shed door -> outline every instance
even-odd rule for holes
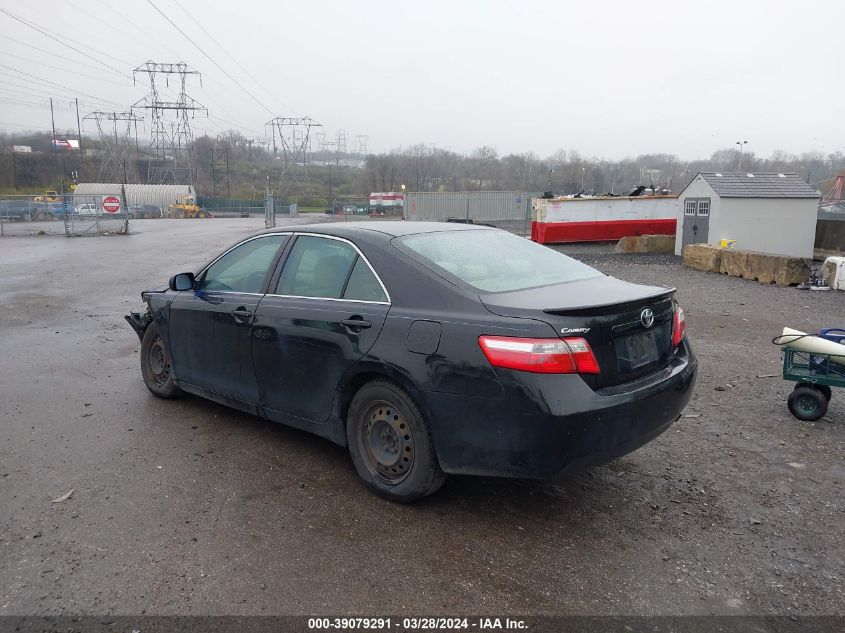
[[[682,245],[698,243],[707,243],[709,232],[710,198],[685,198],[684,203]]]

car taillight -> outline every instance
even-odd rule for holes
[[[685,316],[683,308],[676,302],[674,305],[674,313],[672,335],[672,339],[673,347],[677,347],[681,342],[685,335]]]
[[[600,373],[598,363],[587,341],[579,337],[559,339],[541,339],[505,337],[484,335],[479,338],[479,345],[492,366],[536,373],[567,373],[596,374]]]

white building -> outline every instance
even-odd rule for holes
[[[707,243],[718,247],[724,239],[734,241],[733,247],[737,249],[807,258],[813,256],[819,192],[794,174],[730,173],[700,172],[679,195],[675,251],[680,256],[684,245],[695,243]]]
[[[127,203],[130,207],[137,204],[156,205],[166,212],[169,205],[183,202],[186,197],[195,197],[195,189],[189,185],[149,184],[125,184],[125,190]],[[105,195],[112,195],[119,196],[121,192],[121,183],[79,183],[74,191],[75,195],[80,202],[87,196],[91,196],[91,201],[99,205],[99,198]]]

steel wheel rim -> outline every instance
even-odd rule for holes
[[[415,448],[414,438],[410,426],[404,416],[395,405],[385,401],[374,401],[365,411],[358,438],[360,451],[369,472],[378,479],[390,485],[395,485],[403,481],[410,473],[414,462]]]
[[[152,381],[158,386],[165,384],[170,376],[170,364],[164,346],[163,342],[160,336],[156,336],[149,350],[147,360],[151,375]]]
[[[812,397],[807,395],[803,395],[798,398],[798,405],[802,412],[810,414],[816,411],[818,407],[817,401]]]

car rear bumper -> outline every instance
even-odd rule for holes
[[[669,367],[637,381],[616,387],[593,391],[577,375],[545,375],[505,370],[498,374],[507,394],[501,399],[487,399],[432,392],[420,394],[428,412],[435,444],[442,469],[449,473],[528,478],[552,478],[611,461],[633,451],[661,434],[678,418],[691,397],[697,370],[697,361],[687,341]]]

